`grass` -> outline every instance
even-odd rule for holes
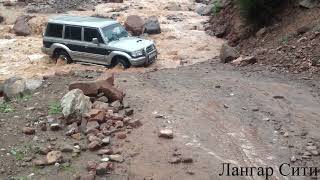
[[[213,6],[211,10],[213,15],[215,15],[219,13],[221,11],[222,7],[220,0],[216,0],[213,2]]]
[[[12,180],[28,180],[28,177],[26,176],[21,176],[17,177],[12,177]]]
[[[11,104],[10,104],[7,102],[3,102],[1,103],[0,104],[0,113],[10,113],[14,111],[14,109]]]
[[[50,104],[49,107],[49,115],[54,115],[61,114],[62,110],[62,108],[60,102],[54,102]]]
[[[10,154],[14,156],[16,160],[21,161],[19,160],[23,160],[30,149],[28,148],[30,147],[24,146],[20,148],[13,148],[10,150]]]
[[[62,170],[62,171],[75,173],[75,169],[69,164],[62,164],[60,169]]]

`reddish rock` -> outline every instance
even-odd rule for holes
[[[102,75],[98,77],[96,81],[99,86],[99,87],[105,84],[109,84],[113,86],[114,84],[114,74],[106,73],[102,74]]]
[[[124,97],[124,93],[118,89],[107,83],[104,84],[100,87],[99,92],[103,92],[106,97],[112,102],[117,100],[122,101]]]
[[[101,141],[99,137],[98,139],[98,137],[93,135],[89,135],[88,138],[89,141],[91,142],[96,141],[100,142]]]
[[[116,135],[118,139],[125,139],[127,137],[126,133],[122,132],[118,133],[116,134],[118,135]]]
[[[30,127],[24,127],[22,130],[23,133],[27,135],[31,135],[35,134],[35,129]]]
[[[47,165],[47,161],[44,159],[36,159],[35,161],[34,159],[32,163],[36,166],[43,166]]]
[[[72,134],[71,137],[76,140],[80,141],[81,139],[82,138],[80,133],[75,133],[77,134]]]
[[[98,109],[93,109],[89,112],[88,116],[89,114],[89,121],[98,121],[99,123],[103,123],[105,119],[106,113],[104,110]]]
[[[48,153],[46,157],[48,159],[46,159],[48,164],[53,164],[57,162],[60,162],[61,161],[63,157],[62,156],[62,152],[60,151],[52,151]]]
[[[139,16],[135,15],[132,15],[128,16],[125,22],[125,25],[126,29],[132,33],[132,35],[137,36],[141,35],[145,30],[145,23],[143,19]]]
[[[69,84],[69,90],[78,89],[82,90],[85,95],[90,95],[94,96],[97,95],[99,87],[97,83],[94,81],[75,81],[77,82],[73,82]]]
[[[87,147],[90,151],[94,151],[99,149],[101,147],[101,143],[98,141],[94,141],[90,143],[89,143]]]
[[[23,16],[19,16],[16,20],[14,25],[13,28],[14,33],[19,36],[27,36],[31,34],[31,29],[28,23],[28,22],[32,17],[33,16],[25,15],[21,15]]]

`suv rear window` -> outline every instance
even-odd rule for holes
[[[81,32],[82,28],[80,27],[70,26],[66,26],[65,29],[65,39],[77,40],[81,41]]]
[[[98,30],[96,29],[88,28],[84,28],[84,41],[89,42],[91,42],[93,38],[98,38],[99,42],[99,43],[103,43],[102,37],[101,36]]]
[[[63,38],[62,37],[63,25],[59,24],[56,24],[48,23],[45,35],[49,37]]]

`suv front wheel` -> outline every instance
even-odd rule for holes
[[[130,62],[126,59],[122,57],[117,57],[114,62],[112,66],[113,67],[118,66],[123,69],[126,69],[130,67],[131,66]]]
[[[64,50],[57,50],[54,55],[54,59],[57,63],[58,58],[59,59],[63,60],[66,64],[68,64],[72,63],[72,60],[68,53]]]

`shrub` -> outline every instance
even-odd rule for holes
[[[253,24],[258,26],[262,26],[269,25],[274,16],[275,12],[284,1],[285,0],[235,0],[237,5],[239,6],[240,12],[242,16],[243,17],[249,22],[247,23]]]
[[[212,5],[213,5],[211,10],[213,15],[217,14],[221,11],[222,7],[220,0],[215,0],[217,1],[214,1]]]

